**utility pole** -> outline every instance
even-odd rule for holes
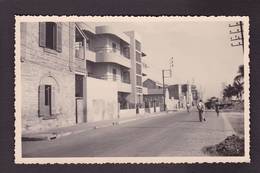
[[[165,78],[169,78],[172,77],[172,73],[173,63],[173,57],[171,57],[170,60],[170,69],[163,69],[162,72],[163,86],[163,110],[166,111],[165,96],[166,98],[165,93]],[[165,72],[168,72],[168,75],[165,75]]]
[[[231,37],[230,40],[231,38],[231,46],[234,47],[238,46],[242,46],[243,51],[244,53],[244,42],[243,27],[243,23],[242,21],[238,21],[240,22],[236,22],[235,24],[229,24]]]

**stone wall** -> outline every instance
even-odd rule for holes
[[[22,53],[21,62],[21,82],[22,124],[22,128],[23,132],[38,131],[56,127],[71,125],[75,123],[75,75],[71,70],[69,65],[71,60],[70,51],[72,51],[70,44],[71,39],[69,37],[70,31],[69,27],[70,27],[69,23],[62,23],[62,52],[58,52],[54,50],[50,50],[39,46],[39,22],[33,22],[31,23],[24,23],[21,32],[21,49]],[[43,120],[43,118],[39,116],[39,85],[43,85],[46,84],[50,84],[55,86],[55,114],[57,115],[55,119]]]

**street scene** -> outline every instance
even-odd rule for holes
[[[16,113],[16,124],[19,128],[21,144],[21,158],[111,157],[197,157],[235,156],[240,157],[249,155],[247,148],[249,144],[245,139],[247,135],[249,115],[245,114],[249,110],[247,105],[248,79],[244,56],[248,43],[246,39],[248,34],[247,21],[238,18],[231,20],[199,20],[199,18],[180,21],[173,18],[113,18],[91,17],[80,20],[63,21],[52,18],[42,18],[35,22],[29,22],[25,16],[16,17],[19,30],[18,66],[21,68],[19,76],[21,86],[18,91],[19,103],[21,112]]]
[[[151,117],[124,123],[115,126],[99,128],[94,130],[89,129],[84,131],[80,131],[77,129],[78,132],[64,137],[53,140],[37,141],[27,141],[23,142],[23,156],[26,157],[88,157],[107,157],[111,156],[118,157],[133,157],[170,156],[206,156],[202,149],[203,147],[218,143],[227,137],[236,133],[228,121],[228,114],[222,117],[218,117],[215,112],[207,112],[207,123],[199,123],[197,112],[193,110],[188,114],[187,112],[169,113],[165,113]],[[243,115],[238,113],[236,118],[241,121],[243,119]],[[84,125],[80,130],[87,128]],[[233,126],[237,127],[236,122]]]

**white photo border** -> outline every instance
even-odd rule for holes
[[[147,17],[141,16],[137,17],[129,16],[57,16],[15,16],[15,163],[18,164],[68,164],[93,164],[116,163],[154,163],[158,164],[165,163],[250,163],[250,117],[249,88],[249,76],[250,72],[249,65],[250,60],[249,57],[249,16],[193,16],[195,17],[187,16],[170,16]],[[22,129],[21,109],[21,66],[20,57],[21,53],[20,46],[20,23],[23,22],[60,21],[65,22],[89,21],[90,22],[134,22],[138,21],[145,22],[154,22],[199,21],[234,21],[237,20],[243,21],[244,27],[244,66],[245,74],[244,79],[245,83],[244,98],[244,125],[245,131],[244,135],[245,143],[245,156],[236,156],[228,157],[230,156],[216,157],[212,156],[190,157],[82,157],[42,158],[22,158],[22,143],[21,136]]]

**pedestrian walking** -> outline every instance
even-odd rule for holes
[[[217,114],[218,117],[219,115],[219,105],[217,101],[215,104],[215,110]]]
[[[186,105],[187,111],[189,114],[190,108],[190,104],[188,103]]]
[[[205,121],[206,121],[205,117],[204,116],[205,107],[203,102],[201,101],[203,100],[199,100],[199,104],[198,102],[197,107],[199,114],[199,118],[200,122]]]

